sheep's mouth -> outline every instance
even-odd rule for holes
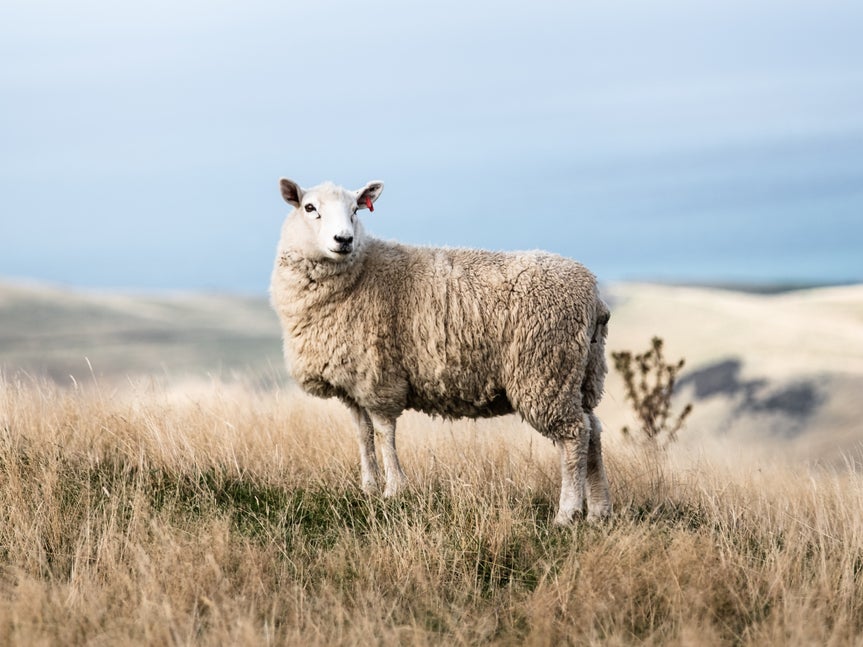
[[[345,256],[349,255],[352,251],[352,245],[343,245],[331,250],[330,251],[340,256]]]

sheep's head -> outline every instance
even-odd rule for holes
[[[357,217],[357,210],[371,208],[383,190],[383,182],[373,180],[357,191],[350,191],[330,183],[325,183],[309,189],[303,189],[296,183],[283,177],[280,181],[281,193],[286,202],[295,207],[286,224],[286,233],[291,247],[302,252],[305,257],[314,260],[328,259],[332,261],[341,262],[351,258],[362,242],[363,228]]]

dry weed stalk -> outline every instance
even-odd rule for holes
[[[671,401],[676,379],[685,362],[682,358],[677,363],[667,363],[663,354],[663,339],[655,336],[652,340],[650,349],[637,355],[629,351],[612,352],[615,368],[623,377],[627,399],[631,404],[640,423],[641,439],[653,447],[663,449],[676,440],[677,434],[692,410],[692,404],[688,403],[679,414],[673,414]],[[629,427],[623,427],[622,431],[625,436],[632,437]]]

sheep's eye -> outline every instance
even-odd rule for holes
[[[306,212],[310,213],[316,210],[314,206],[314,205],[310,204],[306,204],[305,207],[304,206]]]

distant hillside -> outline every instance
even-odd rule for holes
[[[701,444],[705,435],[749,447],[757,440],[773,451],[773,440],[782,439],[781,450],[799,458],[839,458],[843,453],[859,455],[863,438],[863,307],[863,285],[840,286],[762,295],[717,289],[621,283],[610,288],[614,309],[610,325],[609,350],[646,349],[652,334],[665,338],[668,358],[686,358],[686,366],[679,383],[678,400],[695,401],[695,409],[681,440]],[[633,423],[620,396],[622,385],[612,372],[607,385],[607,396],[601,406],[607,428]]]
[[[706,288],[640,284],[616,284],[605,290],[613,309],[607,350],[645,350],[654,334],[665,339],[668,359],[686,358],[687,363],[679,385],[678,400],[695,402],[695,410],[680,442],[702,446],[705,436],[744,443],[783,441],[782,450],[803,458],[837,458],[842,453],[859,451],[863,433],[863,285],[793,291],[767,295]],[[265,384],[284,380],[278,324],[266,298],[200,294],[136,295],[67,290],[43,285],[0,283],[0,365],[8,375],[21,371],[65,384],[90,379],[88,360],[101,384],[144,375],[157,375],[166,380],[214,375],[227,379],[238,373]],[[600,414],[608,431],[633,424],[619,378],[611,370]]]
[[[67,290],[43,285],[0,283],[0,363],[7,372],[21,371],[46,376],[60,383],[69,383],[71,377],[89,377],[88,359],[99,379],[109,380],[145,374],[177,375],[211,373],[229,374],[234,371],[271,372],[271,363],[281,367],[281,351],[277,319],[265,298],[181,293],[154,296]]]

